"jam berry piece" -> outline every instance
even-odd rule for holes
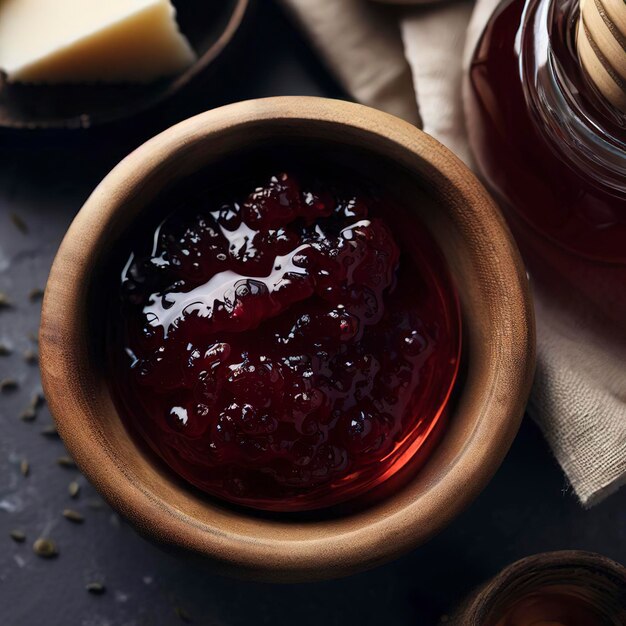
[[[260,359],[247,358],[242,362],[234,364],[229,367],[229,374],[226,380],[228,387],[228,392],[235,398],[239,398],[259,408],[264,408],[269,406],[273,399],[278,399],[279,395],[284,383],[280,365],[266,358]]]
[[[211,421],[211,408],[204,404],[197,404],[195,405],[177,405],[170,407],[166,420],[169,427],[174,431],[189,438],[202,438],[210,427]]]
[[[349,455],[347,450],[341,446],[331,445],[324,445],[319,447],[311,463],[311,473],[314,479],[324,479],[333,474],[337,474],[346,470],[349,466]]]
[[[212,216],[220,226],[229,231],[235,231],[241,226],[242,218],[242,212],[239,204],[235,203],[231,204],[224,204],[218,211],[211,213]]]
[[[297,233],[287,227],[281,227],[260,233],[262,240],[260,243],[263,249],[277,257],[286,255],[290,252],[298,247],[299,243],[299,237]],[[276,268],[274,263],[274,270]]]
[[[238,449],[246,459],[253,460],[257,462],[261,460],[264,457],[271,457],[270,450],[270,446],[267,438],[259,437],[250,437],[245,435],[238,437],[237,442]]]
[[[376,413],[363,409],[359,409],[352,412],[344,418],[344,422],[342,426],[345,430],[345,437],[346,447],[350,452],[358,454],[364,454],[376,452],[383,444],[386,438],[385,425]]]
[[[361,220],[367,218],[370,212],[368,205],[364,199],[356,196],[353,196],[346,199],[340,199],[335,208],[335,213],[338,217],[345,218],[352,220]]]
[[[304,439],[297,439],[291,447],[290,452],[296,466],[305,467],[311,464],[316,450],[315,446],[306,440]],[[302,474],[299,483],[303,480]]]
[[[282,173],[277,176],[273,176],[265,186],[258,187],[247,199],[243,205],[243,216],[247,225],[258,230],[277,228],[288,223],[301,213],[301,204],[300,189],[298,183],[286,173]]]
[[[288,406],[290,419],[298,433],[306,435],[313,435],[319,432],[320,428],[320,423],[324,422],[324,414],[328,412],[328,398],[320,388],[313,388],[309,390],[296,393]]]
[[[406,356],[411,357],[417,356],[425,350],[428,344],[427,339],[416,330],[412,330],[401,335],[401,349]]]
[[[302,215],[309,224],[314,223],[317,219],[330,216],[334,211],[336,207],[336,203],[334,197],[329,192],[305,191],[302,195]]]
[[[264,435],[269,434],[275,431],[277,427],[277,420],[266,414],[258,411],[253,405],[246,403],[241,403],[233,402],[223,411],[222,415],[228,417],[228,421],[233,425],[233,429],[238,433],[248,435]]]

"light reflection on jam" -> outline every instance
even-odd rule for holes
[[[277,174],[250,193],[225,204],[211,205],[211,194],[205,193],[171,214],[142,245],[141,237],[122,274],[121,305],[113,325],[111,370],[115,395],[125,420],[176,473],[211,495],[239,504],[267,510],[292,511],[326,507],[364,493],[398,471],[409,461],[422,462],[436,441],[445,420],[445,410],[458,368],[460,337],[458,305],[444,262],[423,227],[403,209],[368,192],[302,184],[293,175]],[[395,231],[382,217],[389,215]]]

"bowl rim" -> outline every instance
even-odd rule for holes
[[[40,335],[40,358],[44,391],[63,440],[84,474],[113,506],[143,532],[162,544],[183,548],[200,555],[207,556],[225,572],[265,580],[310,580],[340,576],[379,565],[421,544],[440,531],[476,497],[499,467],[519,428],[534,373],[535,341],[534,314],[526,272],[509,230],[490,196],[465,165],[444,146],[412,125],[386,113],[350,102],[303,96],[290,96],[244,101],[202,113],[170,127],[132,152],[105,177],[83,206],[65,235],[53,264],[43,302]],[[130,480],[121,463],[79,424],[87,418],[89,397],[80,365],[66,346],[87,339],[78,335],[80,300],[85,294],[82,272],[94,240],[106,230],[107,221],[123,207],[125,187],[137,188],[156,166],[179,151],[250,125],[277,121],[287,124],[319,124],[334,130],[342,128],[383,140],[395,150],[420,158],[432,165],[447,193],[458,194],[468,207],[468,220],[475,217],[489,224],[489,245],[498,253],[492,278],[506,297],[494,304],[502,314],[494,333],[499,349],[493,352],[491,385],[485,394],[498,408],[497,420],[481,411],[472,434],[443,477],[417,498],[373,520],[371,515],[320,523],[319,527],[260,519],[258,527],[270,528],[275,537],[265,538],[243,533],[235,522],[228,528],[199,522]],[[51,297],[51,285],[63,293],[62,299]],[[67,281],[67,265],[71,266],[72,281]]]

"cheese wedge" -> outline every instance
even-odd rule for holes
[[[46,83],[109,82],[146,82],[179,72],[191,64],[196,58],[191,46],[178,29],[175,9],[169,0],[0,0],[0,67],[12,82]]]

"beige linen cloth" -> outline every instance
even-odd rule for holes
[[[407,6],[407,0],[394,6],[378,4],[370,0],[280,0],[307,33],[318,51],[346,89],[357,101],[395,114],[421,127],[451,149],[471,166],[463,112],[462,77],[484,25],[499,0],[477,0],[476,4],[464,0]],[[612,336],[610,342],[593,334],[587,321],[588,314],[575,297],[568,304],[537,288],[535,294],[537,307],[538,365],[536,378],[528,410],[541,428],[583,505],[591,506],[626,483],[626,342]]]

